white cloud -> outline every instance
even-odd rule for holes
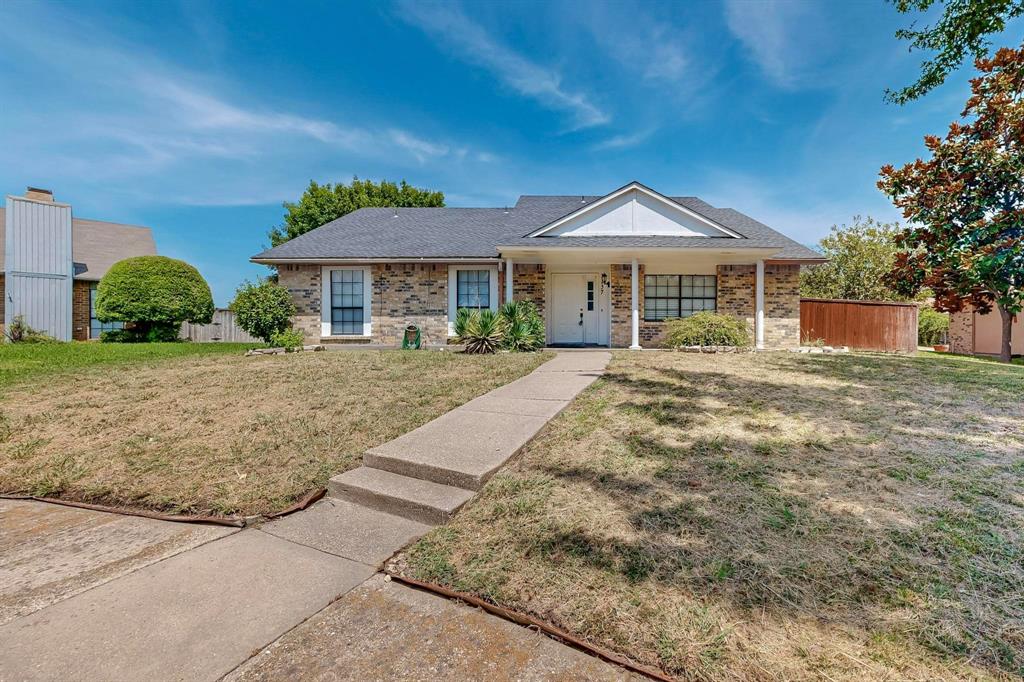
[[[427,141],[417,137],[405,131],[394,129],[389,132],[392,142],[413,155],[422,164],[430,158],[442,157],[448,154],[450,150],[448,146]],[[464,150],[458,150],[457,155],[464,156]]]
[[[561,74],[554,70],[536,63],[502,43],[452,5],[429,5],[409,0],[402,3],[398,15],[413,26],[425,31],[435,40],[464,59],[493,73],[506,85],[522,95],[535,100],[548,108],[566,112],[571,115],[573,130],[603,125],[611,120],[610,115],[594,104],[586,93],[565,88]]]
[[[779,87],[793,88],[808,84],[823,54],[832,49],[827,26],[818,4],[797,0],[725,0],[725,9],[728,28],[742,42],[766,76]]]
[[[636,146],[646,141],[653,133],[654,129],[646,129],[630,134],[622,134],[613,136],[597,143],[590,148],[595,151],[616,150],[631,148]]]

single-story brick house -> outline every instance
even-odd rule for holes
[[[734,209],[716,208],[695,197],[667,197],[635,181],[604,196],[522,196],[512,208],[363,208],[253,257],[251,261],[277,266],[280,283],[290,290],[299,312],[294,322],[310,342],[398,343],[408,323],[420,326],[425,343],[445,344],[453,334],[454,315],[459,307],[498,307],[503,300],[533,300],[545,317],[548,342],[553,345],[588,345],[637,348],[660,344],[668,320],[702,310],[717,310],[749,321],[759,347],[785,347],[799,344],[799,272],[801,265],[823,262],[822,256]]]

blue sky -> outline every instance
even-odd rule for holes
[[[881,164],[906,162],[923,153],[922,135],[943,132],[966,99],[968,68],[919,102],[903,107],[883,103],[883,90],[911,82],[922,57],[894,39],[893,32],[910,21],[881,0],[857,2],[471,3],[79,2],[51,4],[6,0],[0,14],[0,193],[21,195],[26,185],[47,187],[84,217],[152,226],[161,253],[193,262],[209,280],[218,304],[228,303],[237,284],[267,271],[246,261],[266,245],[268,228],[282,221],[281,201],[297,199],[310,179],[325,182],[386,178],[442,190],[453,207],[511,205],[522,193],[603,194],[635,179],[667,194],[697,195],[718,206],[733,206],[808,244],[858,213],[892,220],[898,216],[874,186]],[[1015,22],[997,44],[1019,45],[1022,24]]]

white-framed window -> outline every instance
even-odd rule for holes
[[[644,321],[659,321],[672,318],[682,318],[704,310],[715,312],[717,299],[717,279],[715,275],[645,275],[644,284]]]
[[[449,291],[448,320],[449,334],[454,335],[454,321],[459,308],[487,309],[498,310],[498,276],[497,265],[471,265],[459,266],[449,265]]]
[[[321,336],[371,336],[372,271],[370,267],[362,266],[323,266],[322,271],[322,295]]]

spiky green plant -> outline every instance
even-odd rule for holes
[[[544,322],[537,309],[536,305],[531,301],[520,300],[506,303],[500,308],[500,314],[505,326],[503,341],[504,348],[513,352],[537,350],[544,345],[546,338]]]
[[[457,311],[455,326],[455,332],[459,343],[465,344],[465,352],[473,354],[479,354],[494,353],[501,345],[504,334],[504,324],[502,318],[493,311],[488,309],[477,310],[462,308]]]

